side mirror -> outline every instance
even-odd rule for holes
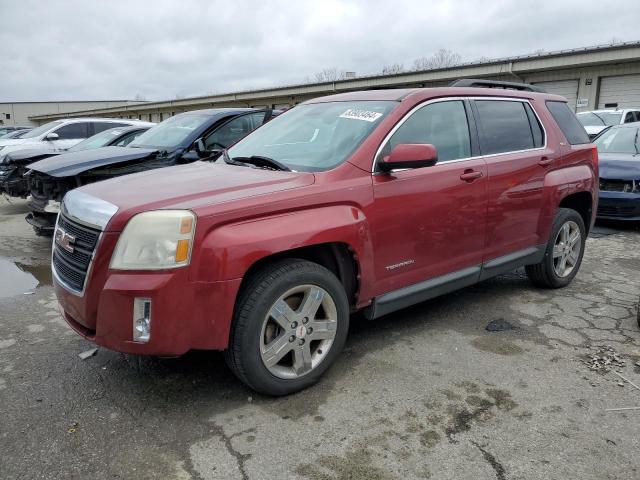
[[[57,140],[59,139],[59,135],[57,133],[53,132],[51,133],[49,133],[44,139],[44,140],[51,141]]]
[[[379,168],[384,172],[388,172],[395,169],[412,169],[432,166],[437,163],[437,151],[434,145],[430,144],[399,144],[394,147],[389,155],[385,156],[379,164]]]

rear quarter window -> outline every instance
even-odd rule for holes
[[[554,101],[547,101],[546,104],[547,108],[563,133],[569,143],[573,145],[590,143],[590,140],[586,131],[566,102]]]

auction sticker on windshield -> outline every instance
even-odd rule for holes
[[[370,122],[374,122],[384,114],[370,111],[354,109],[349,109],[339,116],[342,118],[346,118],[351,119],[362,120]]]

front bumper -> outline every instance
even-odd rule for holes
[[[18,197],[25,198],[29,193],[29,188],[28,181],[22,177],[22,173],[18,168],[8,169],[0,168],[0,192],[4,192],[11,197]]]
[[[87,339],[101,346],[124,353],[164,356],[179,356],[192,349],[223,350],[227,347],[234,303],[241,280],[213,282],[193,282],[188,279],[188,268],[157,272],[138,272],[106,271],[108,262],[96,262],[87,279],[87,288],[83,294],[77,294],[66,289],[54,275],[54,286],[63,316],[72,329]],[[146,298],[151,300],[151,334],[148,342],[133,342],[134,298]]]
[[[600,191],[597,215],[597,219],[613,220],[640,221],[640,194],[636,193],[610,192],[608,191]]]

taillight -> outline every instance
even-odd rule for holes
[[[595,145],[591,147],[592,155],[592,161],[595,167],[598,168],[599,164],[599,160],[598,151],[597,147]]]

